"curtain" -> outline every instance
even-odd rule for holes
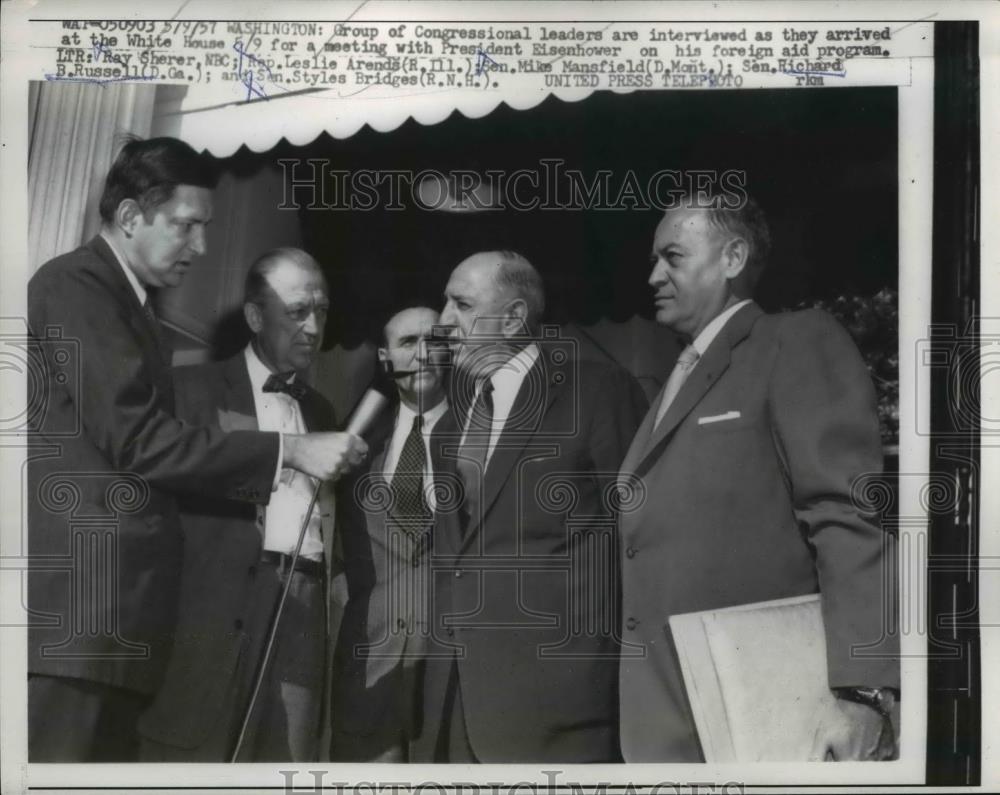
[[[53,256],[72,250],[98,231],[100,227],[98,204],[105,176],[125,134],[149,136],[156,91],[153,86],[127,83],[104,84],[40,82],[29,85],[28,215],[30,268],[32,272]]]

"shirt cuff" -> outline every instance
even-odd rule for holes
[[[275,469],[275,473],[272,484],[271,491],[273,492],[277,491],[280,481],[282,471],[283,455],[283,438],[284,434],[278,432],[279,442],[277,460]]]

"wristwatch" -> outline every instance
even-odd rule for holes
[[[888,718],[899,697],[896,689],[885,687],[843,687],[834,689],[835,695],[839,698],[868,706],[875,710],[885,718]]]

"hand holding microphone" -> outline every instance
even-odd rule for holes
[[[368,445],[356,434],[349,432],[312,433],[301,435],[283,435],[284,448],[282,465],[296,469],[323,481],[334,480],[363,462],[368,451]]]

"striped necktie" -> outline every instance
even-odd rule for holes
[[[494,407],[492,394],[494,387],[491,379],[487,378],[483,382],[472,408],[465,435],[460,448],[456,468],[464,486],[464,499],[462,503],[462,530],[464,535],[473,519],[478,519],[483,479],[487,466],[494,411]]]
[[[699,359],[699,355],[693,345],[688,345],[681,353],[666,383],[658,409],[654,426],[654,430],[662,420],[673,401],[676,397],[685,381]]]

